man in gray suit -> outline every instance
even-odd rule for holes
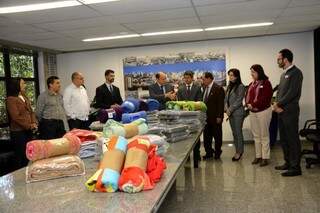
[[[168,101],[177,99],[176,98],[176,94],[174,91],[174,87],[170,84],[167,83],[167,78],[165,73],[164,72],[160,72],[156,74],[156,83],[149,86],[149,94],[150,98],[152,98],[158,100],[160,104],[160,110],[166,109],[165,108],[165,103]]]
[[[194,73],[191,71],[186,71],[184,74],[184,84],[180,86],[177,93],[177,97],[179,101],[201,101],[202,99],[202,95],[201,86],[194,84]],[[194,167],[198,169],[198,163],[201,159],[200,154],[200,139],[199,139],[196,144],[193,150]]]
[[[301,94],[302,85],[303,77],[301,70],[292,64],[293,59],[293,55],[291,51],[287,49],[282,49],[279,53],[277,61],[280,68],[281,68],[285,71],[281,76],[277,96],[277,100],[274,106],[274,111],[278,113],[279,121],[280,140],[283,150],[285,163],[283,165],[274,167],[277,170],[288,170],[282,173],[282,176],[294,176],[301,175],[300,159],[301,157],[301,143],[299,137],[298,131],[299,119],[299,102]]]
[[[177,97],[179,101],[201,101],[202,99],[202,97],[201,86],[194,84],[194,80],[193,79],[194,73],[191,71],[186,71],[184,74],[184,81],[185,83],[179,87],[177,94]]]

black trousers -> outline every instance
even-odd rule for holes
[[[70,130],[74,129],[74,128],[78,129],[82,129],[89,130],[89,121],[85,121],[77,119],[69,119],[68,122]]]
[[[39,124],[40,139],[44,139],[46,140],[50,139],[61,138],[66,132],[64,126],[64,124],[62,120],[50,119],[41,119],[40,123]]]
[[[285,163],[289,166],[289,170],[295,170],[300,171],[301,169],[300,165],[301,155],[301,142],[299,138],[299,107],[295,107],[297,108],[295,110],[291,110],[285,111],[279,114],[278,119],[279,129],[280,135],[280,139],[283,151]]]
[[[25,130],[23,131],[11,131],[10,133],[11,141],[13,142],[14,146],[15,153],[17,161],[16,162],[17,167],[20,168],[27,166],[27,165],[29,161],[26,157],[26,143],[32,140],[32,132],[29,130]]]
[[[204,146],[206,153],[207,156],[213,156],[213,153],[217,154],[215,155],[220,155],[222,151],[221,149],[222,143],[222,123],[218,124],[216,123],[210,124],[212,123],[207,123],[204,129],[204,133],[203,131],[204,137]],[[215,145],[215,149],[212,148],[212,141],[214,137]]]

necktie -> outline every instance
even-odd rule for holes
[[[209,92],[208,93],[209,88],[207,86],[205,89],[205,93],[203,99],[203,101],[207,101],[207,97]]]
[[[109,87],[110,94],[111,93],[113,93],[113,88],[111,84]]]
[[[164,87],[165,86],[161,86],[162,93],[165,94]]]
[[[187,96],[190,96],[191,91],[190,90],[190,85],[188,85],[187,88]]]

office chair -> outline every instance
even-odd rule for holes
[[[314,119],[310,120],[307,120],[304,125],[304,128],[299,131],[299,135],[302,137],[306,138],[306,140],[312,142],[313,144],[313,150],[303,150],[301,154],[303,155],[308,154],[312,154],[316,156],[316,158],[306,157],[306,168],[311,168],[311,165],[318,164],[320,164],[320,151],[319,147],[320,145],[320,132],[319,125],[320,127],[320,122],[318,122]]]

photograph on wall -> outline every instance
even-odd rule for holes
[[[186,71],[194,71],[194,79],[197,84],[201,84],[201,77],[204,72],[211,72],[214,76],[216,83],[222,86],[226,86],[226,56],[225,52],[212,52],[202,53],[189,52],[173,54],[166,56],[152,56],[138,57],[134,56],[123,58],[123,65],[126,97],[144,98],[149,96],[148,91],[148,86],[154,83],[156,73],[161,71],[166,73],[168,82],[172,84],[176,87],[183,83],[183,73]]]

